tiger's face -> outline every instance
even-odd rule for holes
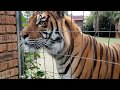
[[[24,44],[28,46],[29,48],[34,50],[34,51],[39,49],[43,47],[46,47],[50,52],[51,53],[56,54],[62,51],[63,47],[64,47],[63,34],[61,32],[62,28],[62,24],[61,23],[62,19],[64,16],[63,12],[59,11],[46,11],[42,13],[42,14],[38,12],[33,14],[29,19],[28,25],[22,30],[20,34],[23,38],[24,40]]]

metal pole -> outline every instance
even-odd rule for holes
[[[23,64],[25,63],[23,63],[24,59],[23,57],[24,57],[23,53],[21,56],[21,52],[24,52],[22,51],[21,51],[20,46],[21,42],[20,44],[20,34],[19,34],[22,29],[22,22],[21,15],[21,11],[16,11],[16,23],[17,29],[17,33],[18,47],[18,54],[19,66],[18,64],[19,70],[19,79],[22,77],[20,76],[24,74]]]

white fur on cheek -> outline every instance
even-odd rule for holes
[[[24,52],[35,52],[36,50],[25,43],[28,43],[29,45],[29,41],[28,36],[25,40],[21,40],[23,41],[23,44]]]
[[[64,41],[62,40],[63,41],[52,44],[52,48],[50,52],[52,53],[50,54],[57,54],[63,50],[64,46]]]
[[[35,52],[36,50],[35,49],[28,46],[29,45],[24,45],[24,52]]]

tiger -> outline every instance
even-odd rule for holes
[[[46,48],[50,55],[55,58],[56,65],[58,73],[62,79],[119,79],[120,77],[120,56],[119,58],[120,52],[120,44],[115,44],[107,45],[103,43],[97,41],[94,36],[93,36],[83,33],[81,29],[75,22],[72,18],[64,13],[64,11],[43,11],[41,14],[39,11],[34,13],[33,14],[29,19],[27,26],[20,31],[20,36],[24,39],[25,45],[28,45],[30,49],[37,50],[41,48]]]

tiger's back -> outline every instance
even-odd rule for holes
[[[88,35],[86,35],[86,39],[82,40],[87,43],[85,44],[84,44],[83,48],[79,49],[78,52],[81,51],[79,55],[77,55],[81,58],[77,61],[79,62],[75,62],[73,63],[77,63],[72,66],[76,68],[72,71],[74,71],[72,75],[74,76],[72,77],[83,79],[91,79],[89,78],[96,79],[113,79],[111,78],[115,79],[119,78],[120,74],[120,56],[119,58],[120,52],[120,46],[119,44],[111,45],[106,45],[99,42],[93,37]]]

